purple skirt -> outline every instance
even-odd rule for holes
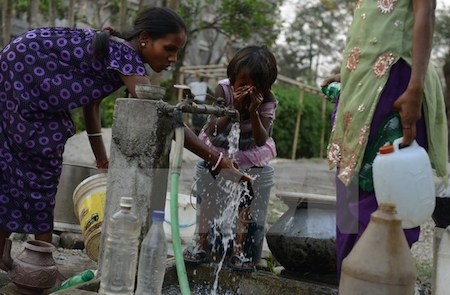
[[[358,185],[353,183],[346,187],[336,176],[336,197],[337,201],[336,208],[336,246],[338,279],[340,277],[342,261],[350,252],[368,225],[372,213],[377,210],[378,205],[374,191],[368,192],[359,189]],[[394,103],[406,89],[411,75],[411,67],[403,60],[401,59],[391,67],[389,78],[382,93],[372,121],[368,142],[368,147],[375,141],[378,130],[386,117],[392,114],[392,108]],[[417,129],[416,140],[419,145],[427,149],[427,136],[423,112],[421,117],[416,126]],[[420,232],[420,227],[404,230],[407,241],[410,247],[418,240]]]

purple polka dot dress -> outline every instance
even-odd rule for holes
[[[96,30],[88,29],[58,28],[38,28],[30,31],[20,36],[4,47],[0,55],[0,228],[7,232],[19,232],[36,234],[50,232],[53,228],[53,213],[55,202],[55,196],[62,166],[62,157],[66,140],[76,132],[69,111],[102,99],[124,85],[118,74],[146,76],[147,73],[143,63],[136,52],[126,44],[111,40],[109,46],[110,54],[102,60],[98,60],[93,57],[92,42]]]

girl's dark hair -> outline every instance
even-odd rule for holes
[[[187,28],[184,22],[178,14],[170,8],[164,7],[152,7],[143,11],[136,18],[132,29],[126,32],[122,33],[109,29],[98,32],[93,41],[93,46],[94,56],[100,58],[108,54],[109,48],[109,35],[116,36],[125,40],[129,41],[139,36],[141,32],[145,32],[154,40],[165,37],[166,35],[174,33],[187,32]]]
[[[248,71],[249,75],[252,79],[255,87],[264,94],[270,91],[271,87],[276,80],[278,72],[276,58],[265,45],[260,46],[253,45],[247,46],[239,50],[232,59],[228,65],[227,70],[227,75],[232,86],[235,82],[236,76],[240,71],[244,69]]]

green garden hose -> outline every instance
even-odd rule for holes
[[[181,292],[182,295],[189,295],[191,294],[182,252],[179,227],[178,204],[178,197],[179,179],[181,168],[183,148],[184,148],[184,129],[185,127],[182,120],[182,113],[179,108],[175,108],[173,114],[175,121],[175,145],[171,171],[171,183],[170,187],[171,207],[170,211],[172,239],[173,251],[175,256],[177,273],[179,283]]]

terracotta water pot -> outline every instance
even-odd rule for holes
[[[27,241],[23,243],[24,249],[17,255],[15,259],[11,259],[11,248],[12,242],[10,239],[6,239],[3,257],[3,261],[8,271],[8,276],[11,280],[18,288],[20,293],[26,295],[39,295],[45,290],[55,286],[58,271],[52,253],[55,248],[52,244],[42,241],[37,240]]]

